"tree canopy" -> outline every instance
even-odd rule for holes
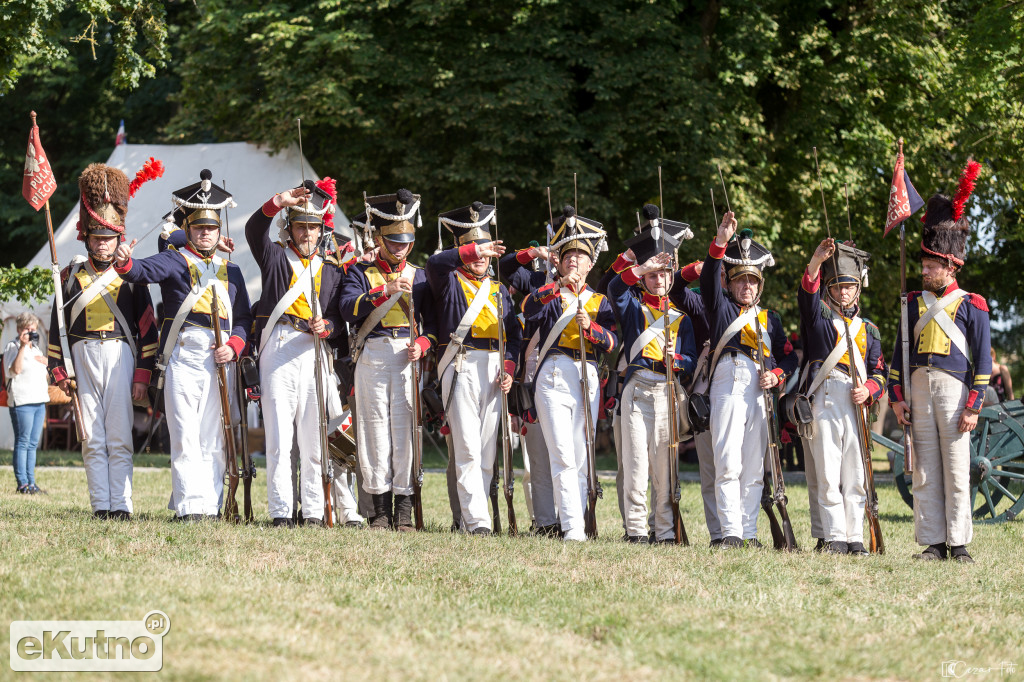
[[[206,0],[199,3],[167,3],[168,66],[127,96],[117,89],[115,40],[96,52],[102,67],[79,51],[52,63],[46,74],[25,67],[0,117],[6,140],[0,169],[6,185],[18,170],[28,108],[47,110],[32,94],[41,94],[60,120],[62,131],[44,130],[44,142],[68,189],[86,157],[103,158],[110,143],[89,131],[111,133],[122,116],[135,141],[247,140],[281,147],[295,142],[295,118],[302,116],[305,152],[318,171],[338,179],[340,205],[349,214],[360,212],[362,192],[387,194],[403,186],[423,195],[426,216],[498,194],[502,238],[514,247],[542,237],[548,211],[544,189],[550,185],[556,210],[573,199],[572,173],[578,174],[580,214],[602,221],[613,235],[613,251],[630,235],[641,205],[658,199],[657,166],[663,168],[665,216],[691,223],[696,237],[681,249],[683,259],[703,258],[715,226],[709,191],[714,187],[719,217],[726,206],[717,179],[720,166],[739,221],[775,250],[778,265],[770,275],[765,298],[796,328],[795,287],[814,246],[826,234],[812,151],[817,148],[831,228],[837,238],[847,237],[845,191],[848,184],[853,237],[874,255],[865,309],[891,340],[895,322],[898,252],[895,238],[881,239],[897,137],[906,138],[907,169],[920,193],[954,192],[959,171],[971,155],[984,165],[970,208],[975,236],[960,284],[991,299],[997,317],[1015,316],[1024,287],[1024,234],[1016,211],[1024,178],[1021,132],[1024,95],[1024,2],[1000,0],[836,2],[593,0],[587,3],[547,0],[486,3],[475,0],[382,0],[378,2]],[[27,240],[40,229],[20,199],[5,199],[5,235]],[[57,161],[46,136],[67,135]],[[433,251],[432,225],[421,233],[421,250]],[[921,232],[915,216],[907,228],[914,248]],[[81,73],[98,72],[106,90]]]

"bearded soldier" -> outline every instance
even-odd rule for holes
[[[976,427],[991,372],[989,310],[984,297],[960,289],[955,277],[965,263],[967,236],[970,228],[964,209],[980,166],[969,161],[954,201],[938,193],[927,201],[920,253],[923,291],[908,294],[909,369],[904,366],[901,347],[904,336],[902,327],[898,332],[888,384],[890,402],[900,424],[912,424],[916,461],[913,471],[914,516],[916,541],[927,548],[913,557],[923,560],[944,560],[948,556],[960,562],[974,563],[966,547],[973,535],[970,472],[970,431]],[[910,396],[904,394],[902,372],[910,371]]]
[[[475,202],[469,206],[442,213],[438,219],[455,237],[455,247],[433,254],[427,262],[426,273],[434,298],[440,342],[438,348],[438,372],[447,422],[450,429],[451,456],[454,466],[460,530],[477,535],[490,535],[492,520],[488,512],[488,497],[495,471],[496,444],[503,415],[499,391],[508,392],[511,387],[521,339],[521,327],[508,291],[489,276],[490,259],[500,257],[506,249],[491,237],[489,226],[497,223],[495,206]],[[499,333],[505,336],[505,357],[498,357]],[[499,296],[503,317],[499,316]]]
[[[356,441],[363,489],[372,496],[373,511],[369,524],[370,529],[414,530],[412,514],[413,412],[412,397],[413,363],[419,362],[436,341],[429,289],[423,270],[406,260],[414,246],[416,225],[419,221],[420,197],[403,188],[395,194],[365,198],[366,222],[377,250],[373,261],[351,264],[343,281],[340,299],[340,312],[343,319],[359,328],[351,342],[351,352],[355,362],[355,387]],[[414,312],[419,326],[415,339],[410,333],[409,311]]]
[[[667,322],[672,369],[685,381],[694,370],[696,349],[690,318],[670,304],[667,294],[673,282],[672,259],[688,225],[658,218],[657,206],[647,205],[645,215],[650,216],[638,235],[626,242],[638,263],[612,279],[608,286],[608,294],[620,324],[619,331],[627,363],[621,401],[622,512],[627,541],[637,543],[648,542],[647,492],[649,479],[653,488],[652,505],[654,518],[651,530],[655,542],[673,542],[674,536],[670,467],[671,457],[678,457],[678,449],[671,439],[671,419],[673,414],[666,374],[665,327]],[[641,296],[635,296],[633,288],[638,285],[642,288]]]
[[[249,298],[240,268],[215,254],[220,237],[220,210],[234,204],[229,193],[212,183],[210,170],[202,170],[199,182],[173,192],[172,228],[180,227],[187,244],[181,247],[172,245],[152,257],[135,260],[131,257],[137,240],[118,246],[114,267],[125,281],[137,284],[159,283],[166,314],[162,322],[157,385],[162,387],[171,445],[172,494],[169,506],[181,520],[192,521],[217,516],[223,490],[225,466],[223,421],[217,394],[216,365],[234,362],[245,347],[252,321]],[[219,308],[213,309],[213,290],[217,291]],[[218,349],[215,333],[224,341]]]
[[[132,400],[144,400],[155,360],[158,342],[156,321],[148,287],[126,284],[111,266],[118,243],[123,240],[126,213],[131,191],[128,178],[121,170],[101,164],[90,164],[78,179],[81,196],[78,238],[84,242],[89,258],[76,257],[61,273],[65,301],[72,303],[62,311],[53,305],[48,348],[49,365],[54,382],[70,395],[72,389],[65,362],[72,359],[87,438],[81,445],[93,515],[102,518],[128,519],[132,512],[133,445],[132,434]],[[70,346],[70,358],[64,357],[57,315],[62,315]]]
[[[537,325],[540,336],[539,366],[535,382],[535,405],[549,453],[554,501],[565,541],[585,541],[584,508],[588,489],[587,466],[587,429],[585,425],[583,401],[590,401],[591,433],[596,424],[600,398],[597,364],[598,354],[612,352],[618,340],[613,332],[614,313],[606,297],[597,293],[586,284],[586,280],[606,235],[599,222],[577,216],[574,207],[567,205],[555,223],[555,242],[552,247],[558,254],[559,276],[557,280],[538,289],[524,300],[523,309],[528,321]],[[589,395],[584,397],[582,390],[582,374],[587,371]]]
[[[257,308],[254,338],[258,345],[266,444],[269,513],[275,526],[293,526],[293,473],[291,455],[293,441],[297,441],[299,460],[299,494],[305,525],[323,525],[324,502],[321,475],[320,423],[327,416],[320,413],[317,397],[314,334],[325,340],[336,335],[341,325],[336,301],[341,273],[318,253],[325,225],[334,208],[334,200],[324,188],[307,180],[308,185],[276,194],[249,218],[245,228],[250,250],[261,270],[262,295]],[[333,380],[319,388],[326,403],[338,403]],[[281,215],[277,242],[268,235],[274,216]],[[326,350],[322,356],[322,377],[330,377]],[[340,414],[340,403],[333,410]]]
[[[812,512],[818,514],[824,550],[834,554],[868,555],[862,539],[866,497],[865,481],[856,410],[881,398],[886,374],[878,327],[860,315],[859,294],[869,254],[850,245],[837,244],[830,238],[822,241],[811,258],[798,291],[804,349],[803,389],[812,404],[813,435],[806,440],[813,463],[807,471]],[[849,357],[847,331],[853,340],[854,358]],[[858,386],[854,388],[853,372],[859,377]],[[824,283],[825,295],[820,294]]]
[[[711,432],[715,459],[717,511],[723,537],[720,547],[762,546],[756,537],[757,519],[763,488],[765,456],[769,435],[764,391],[780,384],[786,374],[795,370],[796,358],[792,353],[777,315],[757,306],[764,286],[763,269],[774,264],[771,252],[752,239],[750,230],[744,230],[737,239],[731,241],[738,225],[732,211],[725,214],[700,273],[701,295],[704,301],[713,351],[710,369]],[[763,358],[765,371],[760,373],[759,362]]]

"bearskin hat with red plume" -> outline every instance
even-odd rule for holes
[[[84,240],[87,235],[91,234],[113,236],[123,234],[130,193],[129,179],[122,170],[100,163],[92,163],[81,173],[79,180],[80,196],[79,239]]]
[[[957,192],[953,199],[941,194],[935,194],[928,200],[925,214],[922,220],[923,224],[921,250],[921,257],[942,259],[958,267],[964,266],[966,254],[966,243],[970,228],[968,219],[964,214],[965,205],[973,190],[980,170],[980,164],[970,159],[961,175]]]

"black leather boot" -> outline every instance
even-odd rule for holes
[[[408,532],[415,531],[415,527],[413,521],[413,508],[411,495],[397,495],[394,497],[395,507],[394,511],[395,517],[395,529],[402,532]]]

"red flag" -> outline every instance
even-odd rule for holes
[[[39,137],[39,128],[34,122],[34,112],[33,115],[33,125],[30,132],[24,169],[23,186],[23,197],[38,211],[54,193],[57,187],[52,170],[41,144]]]
[[[891,229],[911,216],[912,214],[904,170],[904,156],[901,148],[897,157],[892,180],[885,228],[883,237],[889,233]]]

